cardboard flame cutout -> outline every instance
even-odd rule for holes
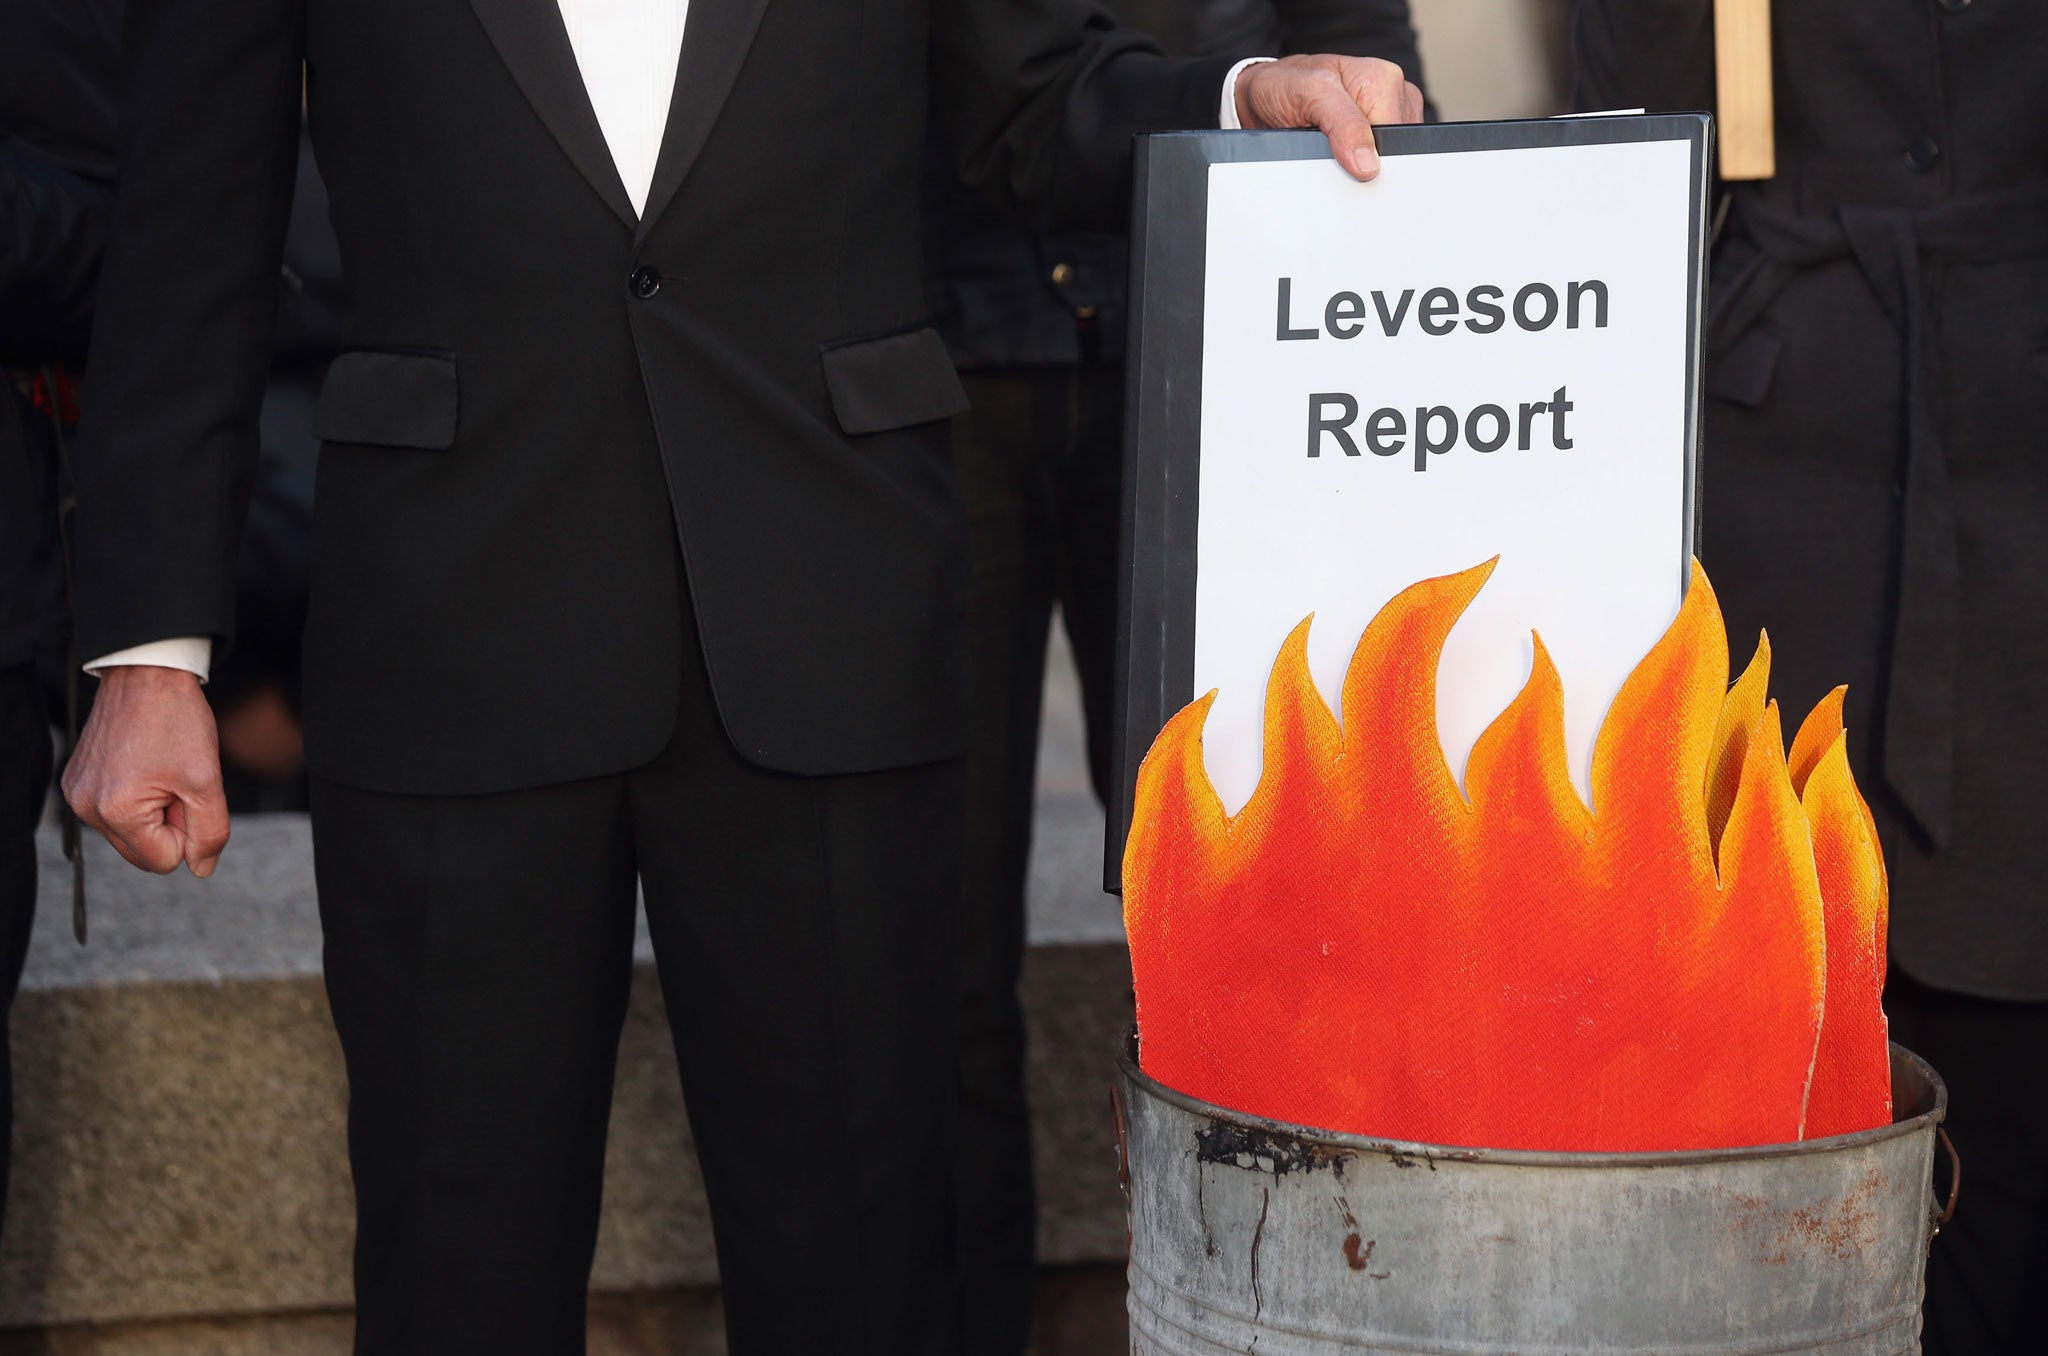
[[[1441,751],[1435,720],[1437,662],[1447,634],[1491,573],[1491,565],[1417,584],[1390,601],[1364,632],[1343,684],[1341,729],[1308,675],[1305,620],[1283,645],[1268,687],[1262,781],[1239,815],[1227,818],[1202,766],[1201,734],[1212,693],[1170,720],[1142,766],[1123,876],[1145,1070],[1165,1084],[1214,1103],[1297,1124],[1435,1144],[1561,1150],[1673,1150],[1775,1143],[1871,1128],[1890,1121],[1889,1055],[1882,1008],[1887,893],[1875,828],[1848,768],[1839,689],[1807,717],[1786,756],[1776,706],[1766,701],[1768,644],[1731,690],[1719,604],[1698,565],[1677,619],[1620,690],[1595,743],[1590,812],[1569,782],[1559,677],[1538,637],[1529,681],[1473,747],[1462,796]]]

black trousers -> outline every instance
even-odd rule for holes
[[[1922,1345],[1929,1356],[2032,1356],[2048,1348],[2048,1004],[2000,1002],[1940,991],[1916,983],[1894,967],[1884,997],[1894,1039],[1928,1060],[1948,1084],[1951,1100],[1947,1126],[1964,1168],[1957,1214],[1930,1247]],[[1937,1161],[1936,1188],[1945,1193],[1947,1164]]]
[[[968,825],[964,888],[960,1196],[968,1352],[973,1356],[1021,1356],[1029,1338],[1036,1266],[1034,1177],[1025,1078],[1025,1030],[1017,991],[1025,936],[1025,896],[1044,675],[1052,611],[1057,603],[1080,671],[1092,777],[1099,795],[1107,783],[1121,472],[1122,368],[1087,364],[965,374],[973,409],[954,422],[956,457],[971,525],[970,692],[975,724],[968,762]]]
[[[959,1349],[958,1286],[950,1185],[956,1109],[956,926],[961,763],[814,779],[766,772],[739,758],[724,736],[700,662],[689,668],[671,744],[652,764],[620,776],[496,795],[448,798],[372,794],[315,779],[312,804],[327,983],[351,1081],[350,1151],[358,1198],[356,1350],[363,1356],[568,1356],[585,1351],[585,1293],[596,1235],[609,1104],[631,964],[636,877],[641,885],[712,1212],[733,1356],[950,1356]]]
[[[11,1160],[12,1084],[8,1014],[19,985],[34,920],[37,877],[35,830],[51,784],[51,736],[42,689],[34,664],[0,668],[0,1225],[4,1225],[7,1177]]]

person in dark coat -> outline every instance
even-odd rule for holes
[[[1042,692],[1052,617],[1057,609],[1080,676],[1090,780],[1099,799],[1108,794],[1121,486],[1128,238],[1121,233],[1035,232],[961,184],[934,129],[928,158],[926,243],[933,314],[967,389],[972,409],[954,420],[954,454],[969,522],[968,679],[970,727],[963,907],[962,1095],[958,1182],[968,1350],[980,1356],[1021,1356],[1029,1340],[1036,1275],[1036,1197],[1025,1073],[1025,1025],[1019,995]],[[1119,22],[1152,37],[1172,55],[1251,57],[1317,50],[1373,57],[1396,64],[1420,88],[1420,63],[1406,0],[1110,0]]]
[[[1721,187],[1706,344],[1703,553],[1737,641],[1771,628],[1774,688],[1788,711],[1802,712],[1836,683],[1849,683],[1849,745],[1885,847],[1892,888],[1888,1009],[1895,1039],[1929,1059],[1951,1086],[1950,1132],[1968,1168],[1959,1213],[1931,1252],[1925,1347],[1935,1353],[2038,1351],[2048,1332],[2048,840],[2048,709],[2038,695],[2048,664],[2048,119],[2048,8],[2032,0],[1780,0],[1773,14],[1777,175]],[[1712,108],[1715,88],[1712,0],[1582,0],[1577,29],[1581,107]]]
[[[121,7],[110,0],[0,0],[0,1207],[4,1207],[6,1164],[11,1141],[12,1091],[6,1015],[18,986],[34,919],[37,873],[35,830],[51,790],[51,715],[47,677],[61,672],[67,632],[59,521],[64,472],[60,447],[77,415],[71,378],[86,352],[101,246],[111,199],[115,140],[114,94]]]

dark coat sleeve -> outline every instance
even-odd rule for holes
[[[1272,0],[1281,25],[1281,54],[1332,53],[1379,58],[1399,66],[1410,82],[1425,88],[1420,57],[1407,0]]]
[[[1216,127],[1223,79],[1234,61],[1228,56],[1176,60],[1164,57],[1148,39],[1116,27],[1109,13],[1088,0],[935,0],[930,53],[935,114],[965,182],[995,196],[1012,214],[1039,228],[1123,229],[1128,214],[1132,137],[1145,132]]]
[[[78,644],[84,658],[175,636],[231,636],[237,546],[257,452],[257,419],[272,337],[283,238],[294,180],[301,102],[302,0],[154,0],[131,7],[124,56],[125,92],[117,199],[106,250],[89,361],[91,382],[76,458]]]
[[[83,360],[90,328],[94,287],[100,266],[110,195],[108,187],[58,166],[22,143],[0,141],[0,355],[27,368],[54,361],[77,365]]]
[[[1652,112],[1713,109],[1715,100],[1713,0],[1579,0],[1572,25],[1577,70],[1573,105],[1579,112],[1642,107]]]
[[[1132,138],[1146,132],[1216,128],[1225,75],[1240,57],[1324,51],[1374,56],[1397,63],[1420,86],[1420,63],[1406,0],[1274,0],[1272,14],[1250,14],[1241,6],[1218,6],[1213,43],[1192,33],[1194,49],[1218,54],[1166,59],[1150,40],[1116,25],[1110,13],[1089,0],[938,0],[934,13],[931,58],[937,123],[947,137],[964,181],[1001,202],[1009,213],[1041,229],[1122,229],[1127,225]],[[1241,50],[1277,17],[1277,52]]]

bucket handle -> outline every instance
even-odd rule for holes
[[[1960,1157],[1944,1127],[1937,1125],[1936,1130],[1939,1145],[1947,1154],[1950,1166],[1950,1183],[1945,1205],[1932,1216],[1932,1231],[1929,1238],[1939,1235],[1941,1228],[1951,1222],[1957,1209],[1962,1173]]]

